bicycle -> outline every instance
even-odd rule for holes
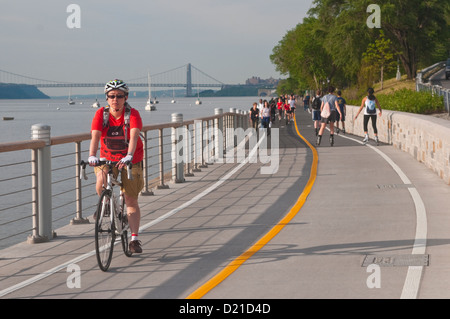
[[[97,209],[94,216],[95,222],[95,246],[97,261],[99,266],[102,271],[107,271],[111,263],[116,236],[120,236],[124,253],[127,257],[131,257],[132,253],[129,249],[128,245],[131,235],[129,232],[128,220],[126,210],[126,205],[122,190],[121,189],[118,196],[114,191],[114,186],[122,186],[122,182],[118,180],[121,175],[119,172],[117,179],[114,177],[113,170],[114,162],[100,160],[96,166],[106,165],[107,173],[107,181],[101,194],[97,205]],[[85,169],[89,162],[81,161],[81,171],[80,178],[87,180]],[[127,166],[128,179],[132,180],[131,169],[131,162]]]

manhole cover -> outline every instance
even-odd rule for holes
[[[362,267],[367,267],[372,264],[376,264],[382,267],[394,267],[417,266],[429,266],[429,255],[419,254],[415,254],[413,255],[394,255],[390,256],[370,255],[366,255],[366,256],[363,262]]]

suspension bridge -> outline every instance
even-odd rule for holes
[[[150,74],[150,82],[148,74],[132,79],[122,79],[127,83],[129,87],[138,87],[171,88],[186,88],[186,96],[192,96],[192,90],[200,88],[223,88],[227,85],[202,71],[189,63],[188,64],[166,71],[155,74]],[[18,74],[3,70],[0,70],[0,83],[33,85],[38,88],[71,88],[104,87],[105,83],[78,83],[58,81],[38,78]]]

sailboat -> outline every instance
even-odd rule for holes
[[[74,105],[75,103],[76,102],[71,99],[71,90],[70,88],[69,94],[68,105]]]
[[[98,99],[96,99],[96,103],[95,101],[92,105],[93,108],[99,108],[100,106],[100,102],[99,104]]]
[[[199,97],[199,89],[197,88],[198,97],[195,103],[197,105],[201,105],[202,103],[202,102]]]
[[[148,71],[148,89],[149,91],[147,103],[145,107],[145,110],[150,111],[155,111],[156,109],[155,103],[151,100],[151,83],[150,74]]]
[[[100,103],[98,102],[97,93],[97,89],[95,89],[96,97],[96,101],[92,104],[92,108],[98,108],[100,107]]]
[[[174,91],[174,87],[173,90],[173,97],[171,101],[172,104],[176,103]]]

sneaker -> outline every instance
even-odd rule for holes
[[[345,135],[346,133],[345,129],[342,129],[343,134]]]
[[[336,128],[336,133],[339,134],[340,133],[340,129],[338,128]]]
[[[330,136],[330,145],[333,146],[334,144],[334,136]]]
[[[129,243],[129,250],[133,253],[142,253],[141,242],[138,240],[134,240]]]
[[[363,142],[365,145],[368,141],[369,140],[368,135],[365,135],[364,140],[363,138]]]
[[[375,138],[375,140],[377,145],[379,145],[379,140],[377,135]]]

